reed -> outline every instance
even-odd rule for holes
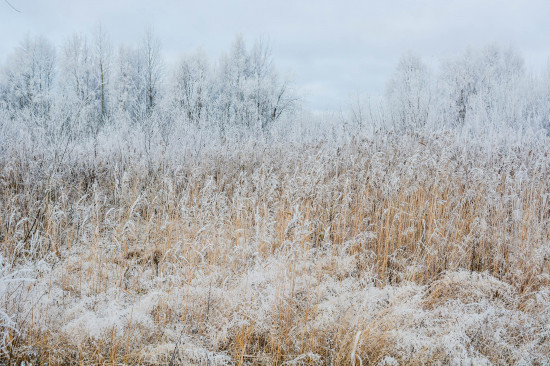
[[[457,360],[503,364],[523,361],[540,362],[550,353],[548,298],[550,291],[549,144],[540,140],[497,149],[476,142],[467,147],[454,135],[397,135],[382,133],[371,139],[357,139],[342,143],[294,144],[290,142],[266,143],[262,146],[233,143],[205,152],[200,158],[180,159],[162,156],[146,170],[139,157],[129,153],[68,161],[46,176],[47,158],[15,156],[2,161],[0,183],[0,239],[2,256],[12,269],[33,267],[33,282],[2,284],[2,308],[16,322],[18,332],[8,330],[2,360],[7,363],[60,364],[342,364],[404,364],[451,363]]]

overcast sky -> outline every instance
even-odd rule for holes
[[[151,25],[160,39],[167,59],[174,60],[179,55],[200,47],[213,57],[228,49],[236,34],[242,34],[249,45],[258,37],[268,38],[271,44],[276,65],[282,74],[290,75],[310,108],[317,110],[336,109],[357,93],[375,95],[384,93],[385,83],[403,52],[413,50],[431,64],[442,58],[458,52],[469,46],[477,47],[492,43],[516,47],[524,57],[528,67],[538,71],[547,65],[550,54],[550,1],[490,1],[486,0],[378,1],[328,1],[268,0],[186,1],[104,0],[77,1],[0,0],[0,59],[3,63],[6,56],[27,35],[43,35],[59,46],[72,32],[91,33],[100,21],[113,42],[137,43],[141,39],[146,25]],[[13,10],[10,4],[21,12]]]

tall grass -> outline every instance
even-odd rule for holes
[[[9,315],[11,329],[1,322],[2,332],[8,336],[1,358],[5,362],[108,364],[357,364],[496,363],[544,363],[550,353],[550,282],[549,146],[547,137],[528,137],[490,144],[449,133],[398,134],[383,132],[367,137],[338,140],[226,142],[196,151],[181,149],[179,155],[171,151],[150,159],[131,149],[114,149],[89,155],[73,150],[57,161],[48,154],[6,151],[0,165],[0,253],[14,270],[40,261],[33,269],[34,282],[1,293],[2,311]]]

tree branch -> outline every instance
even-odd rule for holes
[[[8,0],[4,0],[12,9],[19,13],[21,13],[21,11],[14,7]]]

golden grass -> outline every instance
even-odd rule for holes
[[[3,362],[103,364],[233,363],[240,364],[392,364],[450,363],[455,356],[500,363],[518,362],[522,347],[539,356],[550,349],[549,343],[535,323],[544,307],[536,298],[550,289],[549,208],[546,197],[550,191],[546,146],[523,146],[500,153],[486,154],[480,146],[463,148],[450,137],[383,136],[375,141],[356,141],[337,147],[324,143],[314,146],[265,145],[255,149],[223,150],[190,161],[166,161],[144,171],[133,158],[74,162],[46,175],[38,162],[13,158],[4,163],[1,180],[0,240],[4,255],[13,265],[43,260],[49,268],[36,275],[36,282],[13,289],[14,296],[4,296],[5,310],[17,316],[20,335],[14,334]],[[419,327],[425,340],[444,335],[452,315],[443,310],[483,304],[503,312],[493,322],[503,334],[500,341],[491,341],[491,329],[473,325],[461,333],[467,339],[466,352],[439,343],[405,346],[403,341]],[[436,325],[425,325],[403,308],[407,303]],[[518,314],[524,317],[521,324],[499,325],[498,319]],[[87,318],[103,322],[90,325]]]

